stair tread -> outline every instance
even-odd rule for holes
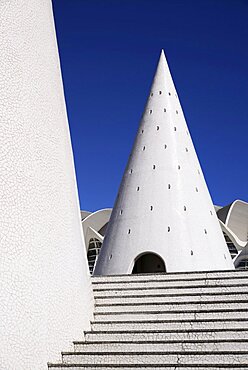
[[[225,275],[230,275],[228,274],[235,276],[240,275],[247,274],[247,271],[243,270],[214,270],[210,271],[200,271],[168,272],[150,273],[128,274],[109,275],[99,276],[95,275],[91,277],[93,279],[91,280],[111,279],[115,279],[122,278],[127,279],[130,277],[136,279],[145,277],[149,277],[154,278],[154,276],[159,277],[168,276],[180,276],[184,275],[188,276],[197,275],[204,275],[208,277],[212,275],[217,274],[218,276]]]
[[[128,321],[124,320],[112,321],[114,322],[109,321],[99,320],[95,320],[90,323],[95,324],[102,324],[107,323],[105,324],[114,323],[126,323],[124,324],[131,323],[139,323],[137,324],[144,323],[162,323],[173,322],[177,323],[186,322],[230,322],[234,321],[235,322],[239,321],[248,322],[248,319],[244,318],[217,318],[219,319],[213,318],[209,318],[205,319],[180,319],[180,322],[179,321],[175,319],[171,320],[172,319],[166,320],[130,320]]]
[[[107,299],[120,298],[124,298],[149,297],[167,297],[174,296],[172,297],[181,296],[191,296],[208,295],[213,296],[218,295],[222,296],[223,295],[247,295],[248,291],[246,292],[240,292],[235,291],[231,292],[195,292],[191,293],[187,292],[183,293],[172,293],[164,294],[166,293],[148,294],[144,295],[141,291],[140,294],[118,296],[118,295],[112,295],[103,296],[94,294],[95,298],[100,299]]]
[[[193,364],[197,365],[199,362],[203,364],[217,364],[221,363],[245,365],[248,363],[248,351],[233,352],[227,351],[228,352],[222,351],[214,353],[204,351],[200,352],[171,352],[154,352],[146,353],[142,352],[124,353],[118,353],[118,357],[115,353],[100,354],[98,353],[69,354],[63,355],[63,363],[89,363],[91,364],[98,361],[107,364],[121,364],[119,363],[138,364],[143,365],[144,363],[149,364],[154,363],[163,365],[165,363],[172,365],[173,364]]]
[[[173,274],[171,279],[166,273],[165,275],[160,275],[164,277],[160,279],[152,277],[148,278],[148,275],[143,275],[144,277],[141,281],[140,277],[139,279],[135,279],[135,275],[131,275],[129,279],[117,280],[113,281],[112,279],[107,281],[104,277],[104,280],[99,279],[95,276],[91,277],[91,280],[93,285],[104,284],[109,285],[107,284],[136,283],[161,282],[161,283],[166,282],[172,282],[191,281],[206,280],[210,281],[215,280],[219,277],[217,276],[212,276],[208,277],[204,276],[200,276],[200,272],[198,277],[191,277],[185,278],[181,277],[177,278],[173,278]],[[248,277],[248,276],[247,272],[240,275],[232,275],[221,277],[221,280],[240,279],[247,279]],[[132,280],[131,276],[134,277]],[[128,275],[122,275],[124,276],[122,277],[126,276]]]
[[[109,334],[128,334],[132,333],[136,334],[143,333],[155,333],[153,334],[160,333],[183,333],[187,332],[188,333],[217,332],[229,332],[227,331],[239,332],[248,331],[248,328],[227,328],[205,329],[207,328],[201,329],[195,329],[191,328],[193,329],[167,329],[169,330],[163,329],[153,329],[131,330],[122,330],[114,331],[108,330],[110,331],[102,330],[97,330],[85,331],[85,334]]]
[[[248,369],[248,365],[230,364],[221,365],[207,364],[203,365],[199,364],[200,365],[180,364],[165,364],[161,365],[151,364],[133,365],[125,364],[114,364],[116,365],[104,364],[61,364],[62,363],[54,364],[48,363],[48,368],[58,368],[62,369],[83,368],[93,369],[103,368],[107,370],[110,369],[114,370],[115,369],[131,370],[134,369],[151,369],[149,370],[156,369],[161,370],[165,369],[169,370],[182,369],[198,370],[200,368],[204,369],[207,368],[210,370],[227,369],[237,369],[241,370]]]
[[[247,350],[238,350],[234,351],[224,350],[214,351],[198,350],[200,351],[191,350],[175,351],[171,350],[165,351],[167,350],[161,351],[153,351],[149,352],[145,351],[136,351],[128,353],[123,351],[118,351],[118,354],[124,356],[129,356],[140,355],[151,356],[165,354],[165,355],[174,354],[185,356],[194,354],[197,355],[207,355],[211,356],[220,355],[238,355],[236,354],[244,355],[248,355],[248,347]],[[110,351],[106,353],[92,352],[84,352],[76,351],[78,352],[72,351],[74,352],[70,351],[68,352],[62,352],[63,357],[64,356],[98,356],[115,355],[117,351]]]
[[[199,340],[188,339],[186,340],[162,340],[156,341],[156,344],[161,343],[161,344],[166,343],[166,344],[173,343],[222,343],[220,342],[227,343],[232,343],[247,342],[248,344],[248,336],[247,339],[217,339],[203,340],[205,339]],[[118,341],[73,341],[74,344],[84,344],[88,345],[95,344],[111,344],[128,343],[120,340]],[[132,341],[132,344],[144,344],[142,343],[150,344],[154,343],[154,341],[145,340],[143,341]]]
[[[177,289],[181,290],[186,289],[200,289],[219,288],[223,288],[248,287],[248,282],[243,282],[245,283],[227,284],[222,284],[224,285],[218,284],[212,284],[192,285],[172,285],[146,286],[142,286],[142,289],[143,290],[147,291],[148,290],[160,290],[158,289],[164,290]],[[107,292],[120,291],[133,291],[140,290],[141,288],[141,287],[132,287],[128,286],[128,287],[100,288],[93,288],[94,293],[95,292],[102,292],[109,291]]]
[[[194,301],[189,301],[181,302],[175,301],[163,302],[163,305],[184,304],[212,304],[220,304],[225,303],[223,304],[236,303],[244,303],[248,304],[248,303],[247,299],[241,299],[243,300],[234,299],[236,300],[231,300],[225,301],[227,300],[211,301],[199,301],[199,302],[192,300]],[[161,305],[161,302],[139,302],[135,303],[111,303],[113,304],[105,303],[97,303],[96,302],[95,307],[108,306],[106,307],[112,306],[124,306],[147,305]]]
[[[237,308],[231,308],[207,309],[209,310],[203,309],[198,309],[186,310],[182,311],[178,310],[157,311],[133,311],[129,312],[125,311],[118,311],[110,312],[112,311],[106,312],[107,311],[99,312],[95,312],[94,314],[95,316],[100,315],[113,315],[136,314],[134,315],[141,314],[162,314],[189,313],[207,313],[226,312],[247,312],[248,310],[248,301],[247,304],[247,308],[239,308],[238,311],[237,310]]]

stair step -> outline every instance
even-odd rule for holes
[[[201,330],[203,329],[194,330],[190,329],[186,330],[152,330],[142,330],[133,332],[131,331],[89,331],[85,332],[85,341],[101,341],[105,342],[110,341],[120,341],[124,342],[141,341],[159,341],[180,340],[184,341],[189,340],[196,340],[231,339],[229,340],[241,339],[248,340],[248,328],[246,329],[241,328],[237,329],[218,329],[217,328],[210,330],[211,329]]]
[[[173,279],[138,281],[128,281],[103,283],[99,282],[93,284],[93,288],[94,292],[106,290],[117,290],[146,289],[169,288],[174,287],[178,288],[189,287],[193,288],[199,286],[231,286],[248,285],[248,276],[247,275],[237,278],[230,277],[225,279],[213,278],[209,279],[201,278],[188,280],[177,280],[179,279],[171,280]]]
[[[183,287],[185,286],[171,287],[163,287],[152,289],[154,288],[142,289],[138,288],[136,289],[132,289],[126,288],[128,289],[99,290],[95,290],[94,295],[97,299],[99,297],[103,297],[114,298],[119,296],[122,297],[130,297],[134,296],[136,297],[143,296],[141,297],[165,294],[193,294],[191,293],[198,294],[203,294],[207,293],[209,294],[224,293],[222,292],[229,293],[248,293],[248,284],[239,284],[230,286],[226,285],[221,286],[209,285],[195,286],[191,286]]]
[[[85,332],[84,340],[74,341],[74,352],[62,352],[62,364],[48,364],[48,369],[95,370],[99,369],[108,370],[166,370],[197,370],[201,369],[218,370],[237,369],[241,370],[248,369],[248,271],[213,271],[209,272],[169,273],[92,277],[95,301],[94,320],[91,324],[91,331]]]
[[[126,296],[115,296],[107,297],[109,296],[95,297],[95,301],[96,305],[101,304],[109,305],[114,304],[127,304],[154,303],[162,303],[166,302],[175,301],[175,299],[179,302],[195,301],[196,302],[207,301],[211,302],[223,300],[222,301],[236,300],[236,301],[248,299],[248,293],[240,292],[237,295],[237,292],[217,292],[213,293],[209,292],[200,293],[192,293],[192,291],[188,293],[182,294],[182,292],[178,293],[178,290],[177,293],[169,293],[146,295],[142,295],[142,292],[136,293],[136,295]]]
[[[96,322],[102,321],[106,322],[127,321],[142,321],[161,320],[165,321],[172,320],[188,320],[219,319],[248,319],[248,310],[246,307],[245,309],[233,310],[198,311],[190,311],[180,312],[176,311],[166,312],[150,312],[141,313],[143,312],[115,313],[105,313],[101,314],[97,313],[94,314]]]
[[[96,370],[100,369],[109,370],[155,370],[153,369],[160,370],[197,370],[201,369],[216,370],[231,370],[229,369],[248,370],[248,365],[237,365],[233,364],[219,365],[220,364],[212,365],[192,365],[188,364],[184,365],[180,365],[176,364],[172,365],[168,364],[159,365],[153,364],[132,365],[122,364],[109,365],[103,364],[83,364],[85,365],[77,364],[48,364],[48,368],[50,369],[71,370]]]
[[[130,343],[121,341],[115,342],[74,342],[74,351],[84,353],[90,352],[99,353],[111,353],[115,352],[116,354],[126,352],[132,353],[133,352],[145,353],[150,352],[159,352],[163,353],[168,351],[169,352],[180,352],[185,351],[202,352],[202,351],[210,353],[220,351],[228,351],[233,352],[248,351],[248,340],[241,339],[236,341],[227,339],[228,340],[213,340],[203,341],[195,340],[179,341],[181,340],[173,341],[154,341],[146,342],[142,341],[138,342],[133,341]]]
[[[133,275],[135,274],[125,275],[120,275],[98,276],[92,276],[92,284],[103,283],[121,282],[138,281],[144,281],[167,280],[191,280],[199,278],[209,279],[214,278],[220,279],[231,278],[236,278],[246,276],[247,278],[247,270],[229,270],[225,271],[191,272],[183,272],[167,273],[145,274],[141,274]]]
[[[131,322],[119,321],[113,322],[95,321],[91,324],[92,330],[99,331],[113,331],[128,330],[132,331],[141,330],[166,330],[179,329],[183,330],[194,329],[218,329],[233,328],[231,329],[240,328],[244,328],[248,329],[248,320],[238,319],[234,319],[230,320],[228,319],[220,320],[222,319],[215,320],[211,319],[207,320],[182,320],[180,321],[176,320],[172,320],[164,321],[166,320],[142,321],[135,321]]]
[[[88,364],[101,363],[114,365],[122,363],[131,365],[146,364],[151,364],[155,363],[160,365],[167,364],[189,364],[191,365],[200,363],[204,365],[209,364],[231,364],[240,365],[242,364],[247,365],[248,361],[248,350],[243,352],[242,351],[238,352],[223,351],[209,354],[208,352],[196,352],[192,351],[174,352],[168,352],[138,353],[140,352],[132,353],[118,353],[117,357],[114,352],[106,354],[84,353],[79,352],[77,353],[72,352],[62,353],[62,362],[69,364]]]
[[[201,311],[210,310],[224,310],[231,309],[237,310],[237,305],[241,309],[248,308],[248,300],[224,301],[216,301],[210,302],[206,301],[196,302],[192,301],[182,302],[178,303],[174,298],[174,301],[154,304],[156,303],[152,303],[142,302],[138,304],[137,303],[129,304],[111,304],[113,305],[105,304],[95,304],[95,313],[100,314],[107,313],[122,312],[120,313],[129,312],[155,312],[162,311],[166,312],[177,311],[191,311],[197,310]]]

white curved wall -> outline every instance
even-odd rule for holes
[[[162,52],[151,90],[129,160],[121,184],[94,274],[122,274],[131,273],[134,261],[137,256],[148,251],[158,254],[163,258],[168,272],[178,271],[211,270],[233,269],[234,267],[221,230],[188,129],[163,51]]]
[[[2,0],[0,6],[0,203],[0,369],[9,370],[38,370],[47,368],[47,361],[54,361],[59,356],[62,349],[66,350],[73,339],[80,338],[84,329],[89,328],[89,320],[91,316],[92,296],[81,226],[78,200],[71,147],[51,5],[51,0]]]
[[[83,218],[82,225],[83,231],[85,244],[86,246],[86,251],[88,251],[90,238],[95,237],[99,238],[100,235],[97,236],[93,233],[98,233],[109,221],[112,210],[113,209],[102,209],[88,215],[84,220]],[[101,235],[100,240],[103,240],[103,237]]]
[[[238,237],[241,241],[246,242],[248,238],[248,203],[240,200],[235,200],[232,204],[228,213],[227,220],[226,218],[226,223],[227,227],[233,231]]]

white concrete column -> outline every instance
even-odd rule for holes
[[[1,0],[0,6],[0,208],[0,370],[33,370],[46,369],[47,361],[54,361],[60,358],[60,350],[68,349],[74,339],[82,337],[83,330],[89,328],[93,302],[84,244],[82,236],[79,207],[72,152],[64,98],[51,1],[47,0]]]

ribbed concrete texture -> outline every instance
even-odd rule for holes
[[[157,272],[166,270],[167,272],[186,271],[222,270],[234,268],[208,190],[187,126],[182,108],[163,52],[162,52],[136,138],[119,190],[118,194],[94,273],[95,275],[130,274],[139,259],[140,272]],[[154,253],[153,259],[149,255],[149,261],[145,263],[146,253]]]
[[[43,370],[47,368],[47,360],[59,358],[61,346],[70,348],[71,341],[89,327],[93,309],[93,296],[82,235],[79,206],[73,160],[54,24],[51,0],[1,0],[0,6],[0,208],[0,370]]]
[[[95,300],[95,312],[91,330],[86,332],[82,339],[74,342],[74,352],[62,352],[62,362],[57,364],[49,364],[49,369],[103,369],[107,370],[124,369],[162,369],[209,369],[213,370],[222,369],[248,369],[248,276],[247,271],[228,271],[224,272],[155,274],[92,277]],[[119,297],[126,292],[125,301],[116,301],[114,297]]]

